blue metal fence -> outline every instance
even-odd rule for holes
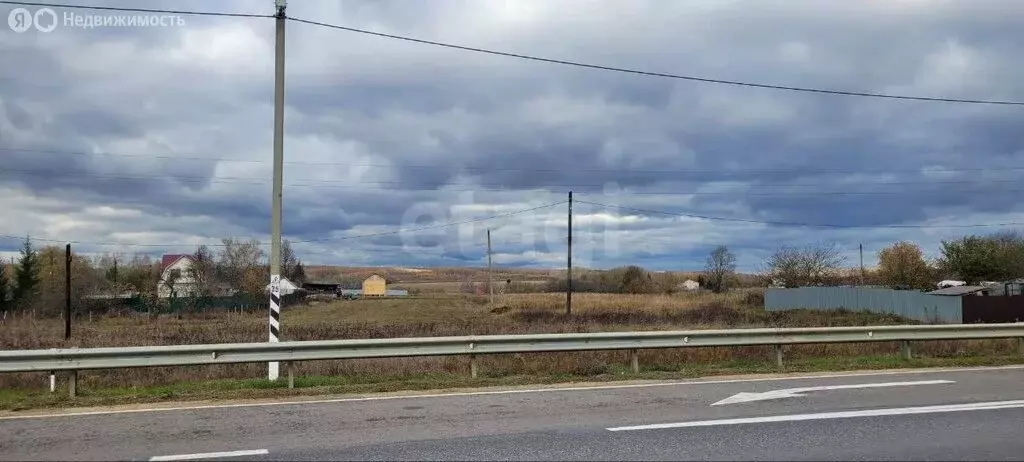
[[[765,293],[765,310],[770,311],[781,311],[800,308],[822,310],[836,310],[867,311],[897,315],[929,323],[962,323],[962,310],[961,297],[951,296],[931,295],[916,291],[847,287],[803,287],[787,289],[767,289]]]

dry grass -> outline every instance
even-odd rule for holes
[[[574,293],[572,299],[573,313],[584,313],[613,310],[623,310],[645,312],[667,310],[685,310],[711,304],[734,307],[742,306],[746,297],[754,290],[739,290],[723,294],[715,294],[708,292],[685,292],[669,295],[642,295],[591,293]],[[514,310],[548,310],[557,311],[564,310],[566,305],[566,295],[561,293],[535,293],[533,294],[504,294],[496,297],[496,303]]]
[[[635,296],[608,294],[575,294],[573,316],[564,315],[564,294],[515,294],[500,297],[492,307],[483,296],[447,296],[324,302],[315,305],[285,308],[282,317],[284,340],[298,340],[504,334],[792,326],[878,325],[908,322],[897,317],[860,313],[796,311],[768,313],[750,303],[758,299],[745,292],[722,295]],[[268,321],[264,312],[220,312],[187,316],[182,320],[169,315],[153,319],[143,316],[109,317],[76,321],[73,339],[68,345],[62,341],[63,324],[58,319],[9,319],[0,326],[0,349],[35,349],[71,346],[85,347],[248,342],[266,341]],[[483,359],[483,373],[492,378],[515,375],[557,375],[590,376],[610,373],[626,363],[626,353],[601,351],[491,356]],[[381,377],[412,377],[430,373],[465,374],[468,366],[465,357],[430,357],[424,358],[304,362],[298,366],[298,374],[310,376]],[[93,371],[84,374],[85,386],[145,386],[211,379],[248,379],[265,375],[265,364],[244,364],[178,368],[157,368]],[[648,350],[641,353],[641,360],[648,370],[679,370],[680,366],[696,367],[743,360],[768,363],[770,352],[766,347],[700,348]],[[1015,342],[994,341],[926,342],[914,348],[917,353],[934,357],[958,357],[1005,354],[1013,350]],[[795,346],[787,348],[787,358],[846,357],[895,354],[899,345],[888,343]],[[0,388],[14,387],[37,388],[47,382],[43,374],[0,374]]]

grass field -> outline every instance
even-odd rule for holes
[[[322,302],[306,306],[285,307],[282,314],[283,340],[302,340],[467,335],[799,326],[882,325],[910,322],[898,317],[865,313],[796,311],[765,313],[758,291],[738,291],[722,295],[699,293],[664,295],[573,294],[573,315],[566,315],[564,294],[511,294],[497,296],[494,305],[481,296],[446,295]],[[58,319],[8,318],[0,327],[0,349],[190,344],[267,341],[267,317],[265,312],[211,312],[177,317],[163,316],[153,319],[144,316],[77,318],[72,342],[63,342],[63,323]],[[436,377],[464,377],[468,370],[468,359],[459,357],[430,357],[422,358],[303,362],[297,365],[297,374],[308,377],[335,377],[347,384],[381,383],[430,382],[442,387],[452,381]],[[542,382],[555,377],[602,377],[618,375],[628,360],[625,352],[596,351],[489,356],[481,359],[482,381],[527,380],[526,376]],[[82,389],[113,388],[131,390],[213,380],[251,380],[265,375],[265,364],[242,364],[193,367],[89,371],[82,374]],[[641,351],[640,359],[647,373],[712,370],[729,363],[772,367],[768,347],[666,349]],[[836,365],[851,357],[894,358],[899,346],[893,343],[791,346],[786,349],[787,360],[799,364],[814,364],[815,358],[831,358]],[[956,361],[960,358],[1005,357],[1015,351],[1016,342],[1008,340],[925,342],[915,346],[915,354],[941,361]],[[45,374],[0,374],[0,389],[9,389],[9,396],[26,396],[27,390],[40,390],[47,381]]]

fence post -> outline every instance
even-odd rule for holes
[[[910,341],[904,340],[902,343],[901,350],[903,359],[908,360],[912,359],[912,353]]]
[[[476,379],[478,376],[478,360],[476,355],[470,355],[470,368],[471,378]]]
[[[49,376],[49,390],[51,393],[55,392],[56,388],[56,382],[55,371],[50,371]]]
[[[287,377],[288,388],[293,390],[294,386],[294,366],[292,361],[286,361],[285,365]]]
[[[69,397],[75,398],[77,394],[78,370],[70,370],[69,373],[69,383],[68,381],[69,389]]]
[[[639,374],[640,370],[638,351],[637,349],[630,349],[630,357],[631,369],[634,374]]]
[[[782,345],[778,344],[773,345],[775,360],[777,367],[781,368],[784,366],[783,357],[783,352]]]

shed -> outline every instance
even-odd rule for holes
[[[386,296],[386,283],[385,279],[377,275],[372,275],[362,282],[362,296]]]
[[[700,290],[700,283],[689,279],[679,284],[680,289],[688,291]]]
[[[967,285],[965,281],[953,280],[943,280],[938,283],[937,286],[938,289],[942,289],[950,287],[963,286]]]
[[[281,278],[279,285],[280,291],[280,295],[290,295],[300,288],[287,278]],[[269,284],[265,287],[265,291],[269,293],[271,289],[271,285]]]
[[[956,296],[977,295],[988,295],[992,292],[992,287],[980,286],[970,286],[964,285],[962,286],[957,286],[949,287],[929,292],[926,294],[933,295]]]
[[[340,292],[340,284],[338,283],[321,281],[312,281],[302,283],[302,288],[310,293],[325,294],[332,294]]]

